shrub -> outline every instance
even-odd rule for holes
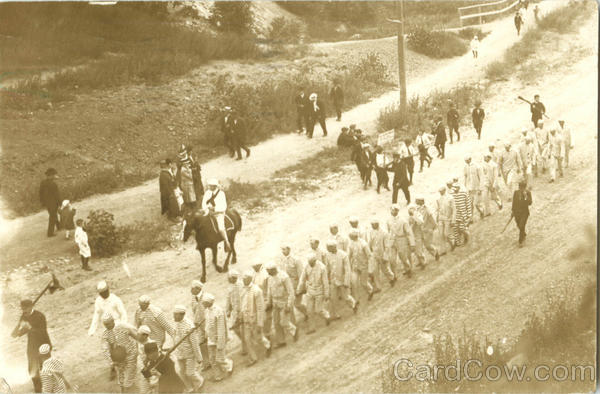
[[[576,21],[583,15],[585,15],[590,7],[590,2],[569,1],[568,7],[561,7],[550,12],[541,18],[538,22],[538,27],[544,30],[554,31],[563,34],[576,31],[580,25]]]
[[[468,45],[455,34],[444,32],[427,30],[421,27],[417,27],[407,35],[407,39],[408,47],[416,52],[435,58],[448,58],[462,55],[467,52]]]
[[[352,73],[355,77],[364,81],[376,84],[383,84],[388,78],[387,68],[377,53],[372,52],[361,58],[357,65],[353,66]]]
[[[252,3],[244,1],[216,1],[211,9],[210,22],[220,31],[236,33],[242,35],[253,33],[253,20]]]
[[[470,41],[476,34],[480,41],[484,39],[488,34],[489,36],[489,32],[485,32],[483,31],[479,28],[468,27],[466,28],[460,29],[457,33],[457,35],[461,38],[465,40],[469,40]]]
[[[505,63],[501,61],[494,61],[487,65],[486,72],[486,76],[489,80],[494,81],[503,80],[507,78],[509,71]]]
[[[110,213],[103,210],[94,210],[89,213],[85,226],[88,236],[89,245],[94,256],[103,257],[111,256],[117,253],[120,249],[120,242],[115,224],[114,223],[114,216]]]
[[[147,253],[154,250],[167,248],[172,245],[174,238],[177,234],[179,225],[173,225],[168,221],[160,218],[154,221],[140,221],[124,226],[119,226],[117,229],[118,237],[122,245],[123,250],[131,251],[137,253]]]
[[[273,20],[269,29],[268,39],[275,43],[282,44],[296,43],[300,41],[302,30],[302,25],[299,21],[292,20],[282,16],[283,17],[278,17]]]

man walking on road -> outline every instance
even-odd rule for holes
[[[254,365],[258,361],[257,346],[265,347],[266,351],[266,356],[270,357],[271,345],[264,336],[264,328],[265,315],[264,296],[260,287],[252,282],[255,274],[254,270],[249,270],[244,273],[242,278],[243,284],[241,295],[241,313],[243,328],[243,335],[249,358],[248,366]]]
[[[385,251],[386,241],[388,236],[380,226],[379,220],[376,218],[371,219],[371,229],[368,230],[366,239],[371,253],[371,258],[369,261],[369,275],[374,288],[374,292],[378,293],[381,289],[382,272],[386,276],[392,286],[393,286],[395,279],[393,272],[391,271],[389,261],[386,257]]]
[[[434,128],[435,140],[435,146],[438,151],[438,158],[445,159],[445,146],[447,139],[445,127],[442,122],[442,118],[438,117],[435,124]]]
[[[292,282],[293,288],[297,289],[300,277],[304,269],[304,263],[299,259],[291,255],[291,246],[287,243],[281,246],[282,256],[279,262],[279,267],[282,271],[286,272]],[[302,295],[295,294],[294,306],[304,317],[306,320],[308,317],[308,313],[305,306],[302,302]],[[290,313],[291,322],[295,325],[297,325],[295,314],[293,308]]]
[[[474,206],[480,214],[480,216],[483,220],[484,214],[481,205],[481,197],[483,189],[483,178],[482,169],[477,164],[473,163],[470,155],[465,156],[464,177],[464,184],[471,198],[471,212]]]
[[[385,155],[381,146],[377,146],[375,153],[375,161],[374,166],[376,174],[377,180],[377,193],[380,193],[380,187],[383,185],[384,188],[389,191],[389,177],[386,168],[387,164],[385,159]]]
[[[319,313],[325,320],[327,326],[330,322],[330,315],[325,306],[329,303],[330,298],[329,287],[329,282],[327,274],[327,269],[321,261],[318,261],[315,254],[311,254],[308,259],[308,263],[305,265],[296,290],[297,294],[306,294],[306,303],[308,314],[308,328],[307,335],[316,332],[315,324],[316,316]]]
[[[105,356],[111,365],[111,369],[116,371],[116,377],[122,393],[132,393],[136,392],[135,385],[138,350],[137,343],[137,330],[125,321],[117,322],[110,313],[105,313],[102,318],[105,329],[102,335],[102,349]]]
[[[512,149],[512,144],[509,142],[505,142],[505,151],[501,153],[499,164],[500,172],[509,190],[509,196],[511,196],[517,188],[517,186],[521,172],[522,164],[518,153]]]
[[[564,154],[564,142],[560,134],[556,133],[556,129],[552,129],[548,138],[549,144],[549,157],[550,161],[549,165],[550,169],[550,182],[554,182],[556,178],[557,169],[561,178],[563,175],[562,162]]]
[[[208,361],[203,359],[200,349],[200,345],[198,336],[192,333],[185,339],[175,351],[179,372],[183,381],[191,392],[198,392],[204,382],[204,378],[197,372],[197,365]],[[170,334],[173,338],[173,342],[176,343],[183,339],[194,327],[192,322],[185,319],[186,309],[184,305],[175,305],[173,313],[173,318],[175,323]]]
[[[401,262],[403,266],[403,275],[410,276],[412,268],[412,254],[415,250],[415,242],[412,230],[406,220],[398,216],[399,208],[398,204],[393,204],[390,211],[391,215],[387,223],[387,229],[389,236],[389,249],[388,254],[394,276],[397,278],[399,273],[399,263]]]
[[[323,137],[327,137],[327,129],[325,120],[326,118],[325,106],[321,99],[319,100],[316,93],[312,93],[309,98],[310,101],[308,109],[310,115],[309,118],[309,128],[307,132],[308,139],[313,137],[314,127],[317,122],[319,123],[322,129],[323,133]]]
[[[479,140],[480,138],[481,140],[482,125],[485,117],[485,111],[481,108],[481,104],[482,104],[480,100],[476,100],[475,107],[472,112],[472,121]]]
[[[447,121],[449,132],[450,144],[453,144],[453,134],[456,133],[457,137],[457,142],[460,141],[459,124],[459,114],[454,103],[451,102],[449,110],[447,113]]]
[[[48,210],[49,218],[47,232],[47,236],[51,237],[55,235],[54,232],[59,229],[58,209],[62,202],[58,187],[55,181],[57,177],[57,172],[54,168],[50,168],[45,172],[46,178],[40,183],[39,193],[40,203]]]
[[[428,154],[428,149],[431,145],[432,141],[430,135],[421,130],[416,138],[416,142],[419,153],[420,164],[420,168],[419,172],[423,172],[423,165],[426,160],[428,164],[428,169],[430,166],[432,161],[432,157]]]
[[[537,176],[538,169],[541,169],[542,174],[546,172],[549,166],[550,153],[549,144],[549,135],[548,130],[544,128],[544,122],[542,118],[537,121],[537,126],[534,131],[535,139],[537,143],[537,147],[535,148],[537,156],[535,162],[536,160],[536,167],[534,171],[534,175]]]
[[[203,288],[203,283],[198,280],[193,280],[191,286],[191,293],[192,297],[191,306],[193,322],[196,328],[197,326],[195,335],[198,337],[198,341],[203,360],[209,360],[208,353],[205,327],[205,321],[206,311],[201,301],[204,293]],[[205,362],[202,368],[207,369],[211,367],[210,363]]]
[[[395,204],[397,203],[398,196],[398,192],[401,188],[409,205],[410,199],[409,182],[406,164],[400,157],[399,153],[395,152],[393,155],[393,162],[387,167],[387,171],[394,173],[392,184],[392,203]]]
[[[546,109],[545,108],[544,104],[540,101],[540,97],[538,93],[534,97],[534,101],[530,105],[531,119],[534,126],[534,127],[538,127],[538,122],[545,114]]]
[[[423,222],[422,226],[423,244],[424,248],[434,257],[436,261],[439,260],[439,252],[433,244],[433,240],[434,232],[437,227],[437,223],[433,215],[425,204],[424,197],[420,196],[415,199],[416,206],[416,213],[419,214]]]
[[[272,310],[273,333],[271,337],[273,346],[275,348],[286,346],[285,333],[289,334],[296,343],[299,332],[297,328],[291,321],[290,315],[293,311],[295,298],[295,291],[291,280],[285,271],[280,271],[274,263],[270,262],[266,266],[266,270],[268,274],[267,283],[267,289],[266,308]]]
[[[437,222],[440,227],[440,233],[441,243],[440,247],[441,255],[445,255],[447,252],[447,243],[450,244],[451,250],[454,250],[454,237],[453,226],[456,220],[455,215],[455,209],[454,200],[452,196],[446,193],[448,189],[443,185],[439,190],[440,196],[436,202]]]
[[[218,306],[214,304],[215,298],[211,293],[204,293],[201,301],[206,311],[206,324],[205,328],[207,340],[207,346],[210,363],[214,372],[213,381],[219,381],[223,380],[225,376],[232,373],[233,369],[233,361],[225,356],[225,352],[228,339],[228,333],[227,320],[224,311]]]
[[[334,85],[331,90],[330,93],[333,102],[337,117],[336,121],[341,121],[343,103],[344,101],[344,96],[343,91],[338,79],[334,80]]]
[[[525,228],[529,215],[529,207],[532,203],[531,191],[526,190],[526,182],[519,182],[519,189],[514,192],[512,206],[512,213],[515,218],[516,223],[519,230],[519,240],[518,238],[519,247],[523,246],[526,236]]]
[[[165,341],[166,333],[170,332],[172,328],[165,312],[164,312],[159,307],[150,304],[150,297],[146,295],[141,295],[138,300],[139,306],[135,313],[134,319],[135,323],[135,327],[139,329],[143,325],[147,326],[151,331],[149,338],[158,343],[159,348],[161,348]]]
[[[493,198],[500,210],[503,206],[498,191],[498,167],[496,163],[492,161],[492,156],[489,152],[484,155],[484,163],[482,164],[483,184],[483,190],[482,195],[484,216],[490,216],[491,214],[490,202]]]
[[[569,168],[569,151],[573,148],[571,136],[571,131],[569,127],[565,127],[565,120],[559,120],[558,122],[560,127],[559,130],[562,136],[564,145],[564,168]]]
[[[349,245],[348,254],[351,270],[352,268],[352,293],[355,299],[360,302],[360,287],[364,288],[369,301],[373,298],[374,291],[372,284],[371,286],[368,269],[369,261],[371,258],[371,253],[366,241],[362,238],[359,238],[359,231],[356,229],[352,229],[349,234],[350,241]]]
[[[241,148],[245,151],[247,159],[250,155],[250,149],[246,145],[245,138],[246,140],[246,129],[244,123],[240,117],[235,113],[234,113],[230,121],[230,125],[232,134],[232,142],[237,155],[236,160],[242,160]]]
[[[332,239],[327,242],[327,251],[325,264],[327,269],[330,286],[330,300],[329,309],[332,320],[340,319],[341,301],[348,303],[351,309],[355,312],[359,303],[354,299],[350,293],[352,273],[347,253],[342,250],[338,250],[336,239]]]

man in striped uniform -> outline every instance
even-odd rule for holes
[[[266,355],[269,356],[271,348],[269,343],[264,336],[264,331],[263,329],[265,320],[264,301],[263,293],[260,287],[253,283],[254,271],[249,270],[244,273],[242,278],[243,284],[241,295],[241,315],[243,327],[243,337],[248,351],[249,361],[248,366],[254,365],[258,361],[257,348],[260,344],[266,348]]]
[[[193,280],[191,286],[191,295],[192,293],[191,305],[192,315],[194,326],[197,327],[194,336],[197,336],[203,361],[204,360],[208,360],[207,342],[205,332],[205,310],[201,302],[203,294],[203,283],[198,280]],[[203,365],[203,370],[210,369],[211,367],[210,363],[206,362]]]
[[[373,218],[371,221],[371,229],[368,230],[367,235],[367,243],[371,252],[371,257],[369,261],[369,266],[368,271],[376,293],[381,291],[381,286],[382,273],[386,276],[389,281],[391,286],[393,286],[396,280],[394,275],[390,268],[389,260],[385,258],[385,245],[387,234],[380,228],[380,224],[378,218]]]
[[[454,250],[455,243],[453,227],[455,224],[456,219],[455,214],[456,214],[454,200],[452,196],[447,193],[447,186],[443,186],[439,188],[440,196],[436,202],[437,222],[440,226],[440,230],[441,246],[440,244],[441,255],[445,255],[448,251],[447,244],[450,244],[451,250]]]
[[[214,372],[213,377],[214,381],[221,381],[226,374],[230,374],[233,370],[233,361],[225,356],[225,352],[228,339],[228,333],[227,320],[223,311],[220,307],[214,304],[215,298],[212,294],[205,292],[201,301],[206,311],[206,334],[208,347],[209,359],[211,365]]]
[[[270,262],[266,264],[266,270],[269,276],[267,279],[267,297],[266,308],[272,311],[273,326],[274,330],[272,337],[272,341],[275,349],[286,345],[284,333],[288,333],[296,342],[298,338],[298,332],[297,328],[290,320],[290,314],[293,310],[295,295],[295,290],[289,277],[285,271],[279,271],[274,263]]]
[[[240,305],[241,301],[241,292],[242,284],[239,278],[239,272],[234,269],[229,269],[228,274],[228,286],[225,311],[227,318],[231,325],[231,329],[239,338],[242,344],[242,355],[246,355],[247,351],[241,329]]]
[[[415,250],[415,245],[414,236],[411,228],[407,221],[398,216],[399,208],[398,204],[392,204],[390,211],[391,215],[387,223],[387,228],[389,237],[387,254],[395,277],[398,277],[399,269],[399,259],[403,266],[403,275],[410,276],[412,269],[412,254]]]
[[[453,227],[455,244],[457,246],[468,243],[469,238],[468,227],[472,211],[470,211],[470,198],[466,192],[460,190],[460,186],[457,182],[452,185],[452,196],[454,200],[455,214],[455,219]]]
[[[291,255],[291,246],[287,243],[281,246],[282,256],[279,262],[279,268],[287,273],[292,282],[293,288],[296,289],[298,285],[300,277],[304,268],[304,263],[299,259]],[[308,317],[308,313],[304,304],[302,304],[302,295],[297,294],[295,295],[294,306],[303,315],[306,320]],[[292,310],[290,314],[291,322],[295,325],[297,324],[294,310]]]
[[[359,237],[359,231],[356,229],[352,229],[349,234],[350,242],[348,253],[349,260],[352,271],[352,293],[355,299],[360,302],[360,287],[365,289],[369,301],[373,298],[374,290],[370,282],[368,272],[368,266],[371,255],[369,248],[366,241]]]
[[[150,343],[156,343],[158,347],[158,344],[149,338],[152,332],[150,328],[145,325],[143,325],[138,328],[137,334],[138,350],[138,358],[140,362],[142,367],[137,369],[142,369],[146,362],[145,344]],[[139,392],[143,394],[151,394],[151,389],[148,381],[142,374],[139,384]]]
[[[349,239],[341,234],[339,231],[339,229],[338,225],[334,223],[330,225],[329,230],[330,230],[330,234],[334,237],[337,243],[337,248],[342,251],[347,252],[348,248]]]
[[[139,328],[143,325],[151,329],[150,339],[158,343],[159,348],[161,348],[165,341],[166,335],[171,329],[171,325],[165,312],[157,306],[149,304],[151,303],[150,297],[146,295],[141,295],[138,300],[139,306],[135,313],[134,319],[136,328]]]
[[[351,281],[351,277],[352,273],[347,253],[342,250],[338,250],[337,242],[334,238],[327,242],[327,253],[325,259],[325,264],[327,269],[327,273],[330,285],[330,300],[329,309],[332,320],[340,319],[339,311],[340,309],[340,300],[346,301],[355,313],[359,303],[354,299],[350,293]]]
[[[203,363],[203,358],[200,349],[198,336],[192,333],[176,348],[175,352],[179,373],[187,388],[192,390],[192,392],[198,392],[204,382],[204,378],[197,372],[197,364]],[[185,337],[194,327],[192,322],[185,318],[186,310],[185,306],[181,305],[175,305],[173,315],[175,324],[170,334],[173,338],[173,342],[177,343]]]
[[[311,254],[308,259],[308,263],[305,266],[299,281],[298,287],[295,291],[299,294],[306,294],[306,298],[307,310],[309,315],[308,324],[308,335],[316,331],[315,326],[316,314],[320,314],[325,320],[328,326],[330,322],[330,316],[325,306],[329,300],[329,282],[327,274],[327,269],[323,263],[317,259],[317,255]]]
[[[49,344],[44,344],[39,347],[40,360],[42,361],[42,365],[40,375],[43,393],[66,393],[68,388],[76,389],[67,380],[64,375],[64,365],[59,359],[51,355],[51,348]]]
[[[138,351],[137,344],[137,329],[124,321],[116,322],[111,313],[105,313],[102,318],[105,329],[102,335],[102,347],[104,355],[111,365],[116,370],[117,376],[117,380],[122,393],[136,392],[135,383]]]
[[[272,311],[266,309],[267,293],[267,282],[268,274],[263,264],[261,263],[256,263],[251,266],[255,273],[253,279],[253,283],[257,285],[261,289],[263,297],[263,304],[265,307],[263,316],[264,320],[263,325],[264,330],[264,334],[270,341],[272,334],[271,330],[272,326]]]

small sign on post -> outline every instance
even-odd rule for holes
[[[378,134],[377,141],[377,145],[379,146],[383,146],[386,144],[393,142],[395,136],[395,132],[392,128],[392,130],[386,131]]]

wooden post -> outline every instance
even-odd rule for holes
[[[482,25],[482,17],[480,14],[479,19],[479,25]],[[482,12],[481,6],[479,6],[478,9],[478,13],[481,14]]]
[[[406,114],[407,102],[406,83],[405,66],[404,33],[404,21],[403,4],[403,0],[400,0],[400,14],[398,18],[400,21],[398,28],[398,57],[399,77],[400,99],[400,108],[402,115]]]

